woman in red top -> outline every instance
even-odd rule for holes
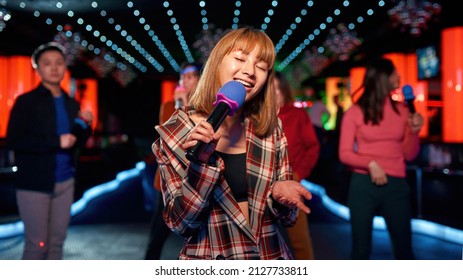
[[[342,121],[339,154],[341,162],[353,168],[348,198],[348,204],[350,211],[353,243],[351,259],[369,259],[371,247],[372,221],[378,210],[385,219],[391,238],[395,259],[413,259],[411,236],[411,224],[410,189],[406,181],[406,162],[415,158],[419,150],[419,140],[418,133],[423,124],[423,118],[419,113],[410,114],[405,106],[393,101],[390,92],[400,86],[400,78],[392,62],[387,59],[382,58],[372,62],[367,68],[363,83],[363,93],[356,104],[345,113]]]
[[[294,106],[294,99],[292,95],[290,86],[287,80],[281,72],[276,72],[274,82],[278,105],[280,107],[278,115],[282,122],[284,132],[287,138],[290,163],[293,171],[293,179],[299,181],[308,177],[316,164],[319,156],[320,146],[310,117],[306,110],[302,108],[298,108]],[[308,216],[300,210],[298,216],[295,226],[287,228],[288,236],[294,252],[295,258],[299,260],[306,259],[314,259],[314,255],[307,217]]]

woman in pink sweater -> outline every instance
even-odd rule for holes
[[[383,58],[374,61],[367,68],[363,83],[363,93],[356,104],[346,111],[342,120],[339,153],[340,161],[351,167],[353,171],[351,179],[348,200],[350,212],[353,239],[351,259],[369,259],[371,248],[372,220],[377,212],[384,217],[391,237],[394,255],[396,259],[413,259],[411,236],[411,224],[410,189],[406,181],[406,161],[412,160],[417,156],[419,149],[419,140],[418,133],[423,124],[423,118],[419,113],[410,114],[405,106],[392,100],[390,92],[400,86],[400,78],[392,62]]]

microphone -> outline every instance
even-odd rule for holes
[[[184,105],[183,100],[181,98],[177,98],[176,100],[175,98],[175,103],[174,108],[177,109],[178,109]],[[174,90],[174,92],[178,91],[182,91],[183,92],[187,90],[183,87],[182,82],[180,82],[180,83]]]
[[[413,92],[413,88],[409,85],[407,84],[402,87],[402,92],[404,96],[404,100],[406,101],[409,111],[413,115],[416,111],[414,104],[414,102],[415,96]]]
[[[78,136],[85,130],[89,127],[89,123],[88,123],[83,119],[79,117],[75,117],[73,125],[71,129],[71,134]]]
[[[206,121],[212,125],[214,131],[218,131],[217,130],[225,119],[227,115],[232,116],[244,103],[246,92],[245,88],[241,83],[234,81],[230,81],[223,85],[219,90],[216,97],[216,100],[213,104],[215,107],[209,116]],[[199,156],[204,150],[208,144],[200,141],[194,146],[186,151],[186,158],[191,161],[199,161]]]
[[[174,104],[175,109],[178,109],[184,105],[182,99],[179,98],[175,100],[175,106]]]

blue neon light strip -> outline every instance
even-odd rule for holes
[[[0,225],[0,238],[6,238],[11,237],[22,234],[24,231],[24,225],[22,221],[19,221],[11,223],[7,224],[4,224]]]
[[[463,230],[453,228],[428,221],[419,219],[412,219],[412,232],[430,236],[441,239],[446,241],[463,245]],[[348,207],[338,203],[328,197],[324,188],[319,185],[313,183],[302,179],[301,184],[307,189],[315,195],[320,197],[323,205],[331,212],[337,216],[347,221],[351,220]],[[373,228],[377,230],[386,230],[386,225],[383,217],[375,216],[373,222]]]
[[[71,207],[71,216],[76,215],[84,210],[89,201],[90,201],[97,197],[110,192],[117,190],[122,182],[129,179],[134,178],[140,175],[140,173],[144,170],[146,166],[144,162],[137,163],[135,168],[121,172],[117,174],[116,179],[100,185],[94,187],[88,190],[83,194],[82,198],[74,203]]]
[[[144,162],[138,162],[135,168],[118,173],[115,179],[106,183],[96,186],[84,192],[82,198],[72,204],[71,209],[71,216],[77,215],[82,212],[90,201],[99,196],[116,190],[118,189],[123,181],[139,176],[146,166]],[[22,221],[12,223],[0,225],[0,238],[6,238],[16,236],[24,233],[24,226]]]
[[[144,162],[138,162],[135,168],[118,173],[115,180],[96,186],[88,190],[84,193],[82,198],[74,203],[71,208],[71,215],[73,216],[78,214],[84,210],[88,202],[101,195],[117,190],[123,181],[139,176],[146,166]],[[463,231],[453,228],[428,221],[417,219],[412,219],[412,232],[430,236],[451,242],[463,245]],[[350,221],[350,215],[347,207],[332,200],[326,193],[325,189],[321,186],[302,179],[301,184],[315,195],[321,198],[322,204],[331,212],[337,216],[347,221]],[[0,238],[6,238],[18,235],[23,234],[24,228],[22,221],[0,225]],[[383,217],[378,216],[374,218],[373,225],[374,229],[379,230],[385,230],[386,226]]]

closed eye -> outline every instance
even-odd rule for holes
[[[268,71],[268,69],[267,65],[262,65],[258,64],[256,67],[261,70],[266,71]]]

